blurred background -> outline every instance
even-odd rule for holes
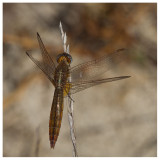
[[[68,157],[72,156],[72,144],[70,138],[70,133],[67,112],[67,101],[64,102],[64,110],[60,134],[54,150],[50,149],[48,127],[50,110],[54,92],[54,88],[50,82],[40,70],[25,54],[26,50],[39,50],[36,35],[38,31],[48,51],[54,59],[59,53],[63,52],[62,42],[59,27],[60,20],[62,22],[63,28],[67,33],[70,52],[73,58],[72,66],[102,56],[106,55],[120,48],[127,48],[128,52],[123,62],[117,65],[104,75],[106,77],[129,75],[132,77],[125,80],[99,85],[78,93],[73,96],[74,102],[74,114],[77,143],[78,155],[84,157],[123,157],[136,157],[153,157],[157,156],[157,4],[152,3],[134,4],[130,3],[120,4],[115,3],[97,4],[87,3],[75,4],[71,3],[65,4],[46,4],[4,3],[3,6],[3,156],[8,157],[28,157],[32,156],[51,157],[53,156]]]

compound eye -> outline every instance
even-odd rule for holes
[[[69,64],[72,62],[72,58],[71,55],[70,55],[66,53],[61,53],[63,54],[59,54],[57,57],[57,61],[59,64],[62,60],[66,60]]]
[[[60,53],[57,57],[56,61],[57,61],[58,64],[60,61],[60,57],[63,55],[61,54]]]
[[[72,58],[68,53],[67,55],[67,61],[69,64],[72,63]]]

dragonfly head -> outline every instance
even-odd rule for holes
[[[66,53],[61,53],[63,54],[59,54],[57,57],[57,62],[59,63],[64,60],[65,61],[66,61],[70,64],[72,62],[72,58],[70,54]]]

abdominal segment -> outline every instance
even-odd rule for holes
[[[63,90],[62,88],[58,88],[56,89],[55,90],[54,96],[53,100],[50,114],[49,127],[49,134],[50,144],[51,148],[54,148],[56,142],[58,137],[61,125],[62,118],[63,112]]]

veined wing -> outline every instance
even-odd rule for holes
[[[115,81],[125,79],[131,77],[129,76],[121,76],[119,77],[115,77],[103,79],[98,80],[94,80],[79,82],[75,83],[77,82],[73,83],[71,82],[70,84],[71,88],[69,90],[70,94],[73,94],[86,89],[94,86],[97,85],[104,83]]]
[[[31,51],[27,51],[26,53],[35,64],[44,72],[50,81],[54,84],[54,79],[55,65],[52,59],[48,53],[41,39],[39,34],[37,32],[37,37],[40,49],[41,49],[42,61],[39,61],[35,59],[32,55],[32,52]]]
[[[115,60],[116,63],[120,61],[122,61],[123,56],[125,53],[126,49],[119,49],[113,53],[95,60],[83,63],[71,68],[70,70],[70,74],[71,76],[72,82],[83,81],[85,81],[90,80],[94,78],[95,80],[95,77],[100,75],[104,73],[110,69],[111,69],[112,65],[112,64]]]

